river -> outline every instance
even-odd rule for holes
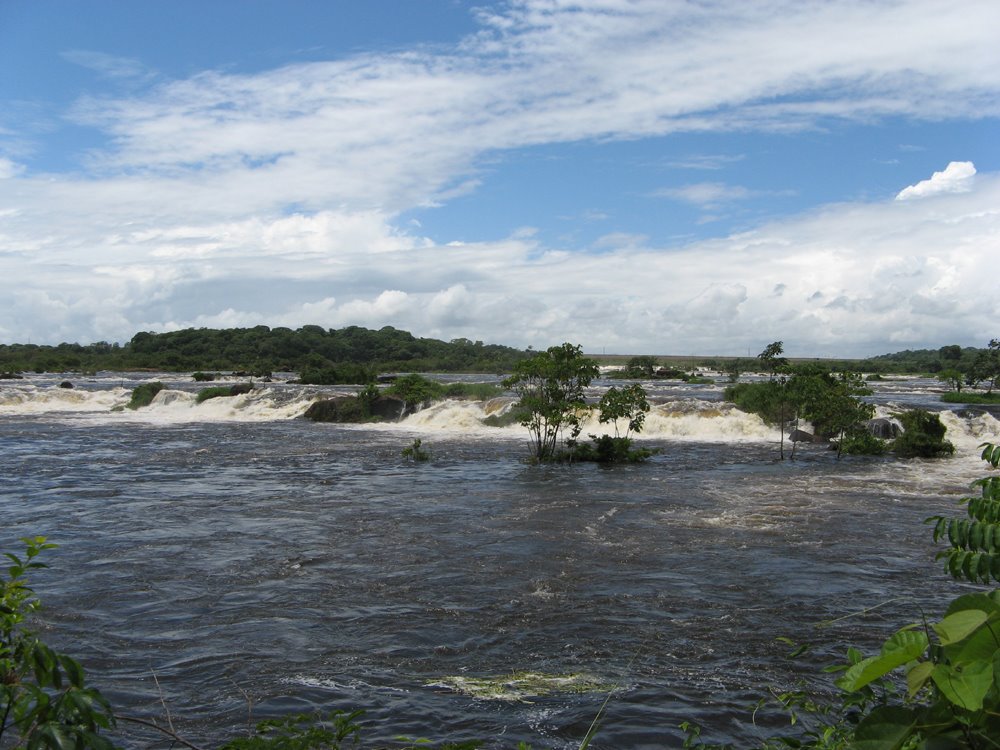
[[[262,384],[250,394],[194,404],[198,384],[176,376],[159,376],[168,386],[145,410],[115,411],[148,373],[73,378],[73,390],[48,375],[0,383],[0,546],[16,552],[21,535],[44,535],[59,544],[33,581],[45,607],[39,624],[45,639],[78,659],[120,713],[167,720],[185,737],[211,747],[243,731],[251,721],[292,712],[364,708],[362,746],[391,745],[397,736],[457,741],[480,737],[488,748],[576,748],[610,694],[593,748],[671,748],[682,744],[681,721],[700,723],[706,739],[749,747],[782,725],[774,711],[752,712],[757,699],[805,680],[822,691],[831,689],[818,667],[839,659],[848,643],[871,649],[893,629],[920,617],[920,607],[939,608],[962,588],[942,574],[924,517],[950,511],[987,467],[978,459],[979,442],[1000,440],[1000,424],[991,414],[941,412],[957,455],[941,461],[842,457],[816,445],[799,445],[794,462],[778,460],[778,433],[721,401],[722,386],[649,385],[653,407],[641,442],[661,451],[645,464],[619,467],[529,465],[523,427],[488,428],[481,421],[492,404],[446,402],[389,425],[349,426],[311,423],[298,417],[315,398],[351,389]],[[937,382],[909,378],[875,384],[880,413],[918,406],[940,410]],[[551,690],[486,696],[464,693],[464,679],[511,679],[525,672],[569,680]],[[805,660],[789,661],[779,636],[818,644]],[[128,747],[149,746],[149,736],[124,724],[114,739]],[[418,436],[432,458],[410,463],[400,452]]]

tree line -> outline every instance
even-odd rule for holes
[[[123,345],[103,341],[86,345],[64,343],[54,346],[23,344],[0,345],[0,372],[65,372],[111,370],[118,371],[143,369],[173,372],[200,370],[245,371],[254,375],[284,372],[321,371],[353,365],[381,371],[408,370],[451,372],[510,372],[514,364],[530,354],[511,347],[460,338],[446,342],[429,338],[417,338],[408,332],[388,326],[375,330],[352,326],[341,329],[325,329],[313,324],[296,329],[266,327],[223,329],[192,328],[163,333],[139,332]]]

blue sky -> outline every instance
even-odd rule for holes
[[[539,348],[569,340],[597,352],[745,355],[779,338],[792,356],[859,356],[942,344],[982,345],[1000,333],[995,275],[1000,239],[1000,5],[993,0],[859,0],[847,1],[519,0],[471,3],[448,0],[171,2],[0,0],[0,342],[123,341],[139,330],[263,325],[394,326],[439,339],[462,337]]]

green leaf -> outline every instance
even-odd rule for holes
[[[855,731],[853,740],[848,746],[848,750],[899,750],[911,735],[918,723],[919,717],[916,711],[901,707],[886,706],[875,709],[859,723]]]
[[[939,664],[935,666],[931,676],[935,684],[944,696],[953,704],[970,711],[977,711],[983,708],[983,701],[993,682],[993,666],[990,662],[978,661],[961,665],[953,666],[945,664]]]
[[[885,642],[879,655],[865,659],[852,666],[835,684],[846,692],[854,692],[889,673],[895,669],[919,658],[925,651],[930,643],[925,632],[912,630],[903,630],[896,633]]]
[[[964,639],[988,620],[988,614],[981,610],[971,609],[957,612],[946,617],[941,622],[932,624],[932,628],[937,633],[942,645],[948,645]]]
[[[907,672],[907,679],[908,695],[911,699],[920,691],[929,679],[934,668],[933,662],[920,662]]]

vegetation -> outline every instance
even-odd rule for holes
[[[550,348],[516,364],[512,375],[503,382],[504,387],[513,391],[519,398],[519,404],[523,411],[520,423],[529,430],[532,457],[539,462],[555,458],[558,442],[564,431],[568,432],[569,440],[575,441],[580,432],[580,414],[587,410],[584,390],[598,374],[597,362],[583,356],[580,346],[565,343]]]
[[[429,460],[430,455],[426,450],[422,448],[422,441],[420,438],[416,438],[411,445],[402,450],[401,455],[405,458],[410,459],[416,462],[423,462]]]
[[[210,399],[222,397],[229,397],[249,393],[253,388],[252,384],[248,383],[240,383],[229,386],[219,386],[206,388],[199,391],[196,397],[196,403],[200,404],[205,401]]]
[[[19,372],[51,372],[117,370],[199,371],[203,375],[210,370],[245,371],[257,377],[276,371],[313,372],[317,378],[326,377],[323,372],[332,368],[340,379],[335,382],[367,383],[358,370],[345,369],[346,365],[361,365],[374,371],[413,370],[448,372],[508,372],[517,361],[528,357],[527,353],[508,347],[457,338],[449,342],[415,337],[410,333],[387,326],[377,331],[353,326],[341,329],[327,329],[308,324],[296,330],[263,326],[240,329],[187,329],[159,334],[148,332],[137,333],[125,344],[99,342],[87,345],[64,343],[54,346],[23,344],[0,345],[0,371]]]
[[[6,578],[0,580],[0,747],[25,747],[30,749],[63,750],[70,748],[92,748],[96,750],[110,750],[114,745],[99,733],[116,724],[109,704],[97,690],[87,686],[83,670],[77,661],[43,644],[28,626],[27,619],[41,605],[26,581],[26,573],[46,566],[36,559],[42,552],[56,547],[43,537],[22,538],[25,545],[24,557],[8,552],[3,554],[11,564],[6,569]]]
[[[631,434],[641,432],[646,414],[650,408],[645,391],[638,383],[619,389],[613,386],[603,395],[598,405],[599,413],[599,423],[604,424],[610,422],[614,425],[615,435],[589,435],[593,443],[573,445],[568,455],[569,460],[582,461],[592,461],[604,464],[641,462],[654,454],[655,450],[646,448],[633,448]],[[620,429],[624,422],[624,434]]]
[[[961,404],[981,404],[985,405],[1000,404],[1000,393],[993,392],[977,393],[967,391],[963,392],[950,392],[942,394],[941,401],[946,403]]]
[[[367,384],[375,382],[376,372],[372,369],[363,365],[354,363],[347,363],[336,366],[330,365],[319,367],[307,367],[301,371],[298,383],[309,385]]]
[[[159,381],[140,385],[133,389],[130,401],[126,406],[133,410],[144,407],[149,405],[158,393],[166,387]]]
[[[894,441],[893,449],[897,456],[907,458],[915,457],[932,458],[950,455],[954,452],[954,446],[944,439],[946,430],[938,415],[920,409],[904,412],[898,416],[904,430]]]
[[[1000,735],[1000,607],[1000,591],[961,595],[950,604],[940,621],[905,626],[887,640],[878,655],[862,659],[857,654],[836,685],[848,693],[857,693],[898,670],[904,671],[907,691],[905,700],[880,700],[856,725],[852,747],[879,750],[908,747],[935,748],[997,748]],[[934,523],[934,540],[947,540],[951,548],[938,554],[952,578],[977,583],[1000,581],[1000,537],[997,533],[1000,517],[1000,477],[995,474],[974,482],[981,495],[963,500],[969,520],[936,516],[927,520]],[[982,456],[995,470],[1000,462],[1000,447],[984,443]]]
[[[804,420],[811,423],[816,434],[827,439],[837,439],[838,454],[860,449],[864,452],[874,452],[874,445],[858,436],[863,424],[873,416],[875,409],[861,398],[871,393],[859,375],[852,373],[833,374],[815,365],[785,366],[780,367],[768,381],[756,383],[739,383],[726,387],[724,397],[745,412],[756,414],[767,423],[778,427],[781,431],[780,454],[784,458],[784,431],[788,425]]]

